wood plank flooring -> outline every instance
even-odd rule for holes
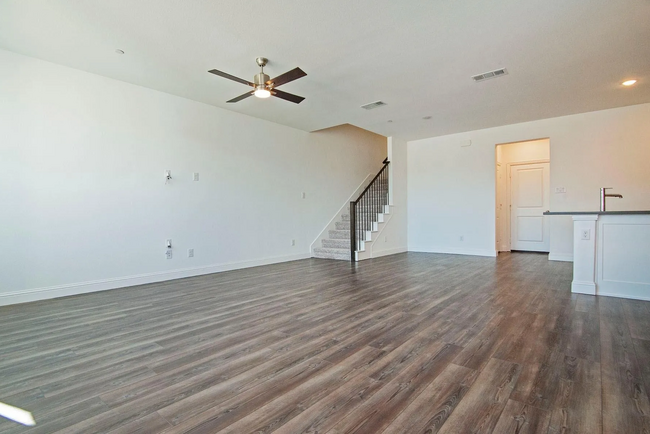
[[[339,261],[312,259],[0,308],[0,401],[32,411],[38,424],[30,429],[0,418],[0,433],[328,433],[431,433],[650,433],[650,303],[570,294],[571,263],[549,262],[545,254],[501,254],[498,259],[436,254],[407,253],[365,261],[354,265]]]

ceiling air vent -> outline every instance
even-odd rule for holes
[[[476,81],[477,82],[483,81],[487,79],[493,78],[509,74],[505,68],[500,69],[491,71],[481,74],[473,76],[472,79]]]
[[[365,109],[366,110],[370,110],[386,105],[386,103],[382,101],[378,101],[370,103],[361,106],[361,108]]]

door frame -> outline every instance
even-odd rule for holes
[[[495,182],[496,188],[495,197],[496,201],[495,212],[495,248],[497,255],[501,251],[506,251],[501,248],[504,244],[503,239],[503,209],[499,210],[499,199],[501,198],[504,205],[506,204],[503,198],[506,194],[505,189],[501,187],[499,176],[500,171],[502,177],[507,176],[504,174],[505,168],[501,162],[497,161],[495,168]]]
[[[511,251],[512,243],[512,233],[511,224],[512,212],[511,207],[512,201],[511,178],[511,170],[512,166],[515,166],[532,164],[549,163],[549,171],[550,169],[550,159],[543,159],[537,160],[520,161],[506,164],[506,171],[507,175],[506,180],[506,189],[505,200],[507,217],[505,219],[506,225],[507,241],[506,245],[508,250],[506,251]],[[550,187],[550,178],[549,180],[549,189]]]

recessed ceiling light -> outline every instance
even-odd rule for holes
[[[432,116],[425,116],[421,119],[426,120],[432,119]]]
[[[630,86],[634,85],[637,81],[636,79],[632,79],[623,82],[622,85],[626,86]]]
[[[389,120],[386,122],[391,123],[393,122],[393,120]]]
[[[118,54],[122,54],[126,53],[124,51],[120,49],[116,49],[115,52]]]

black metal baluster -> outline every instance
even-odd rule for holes
[[[383,203],[385,198],[384,197],[384,182],[385,170],[385,166],[382,172],[382,175],[381,180],[382,178],[381,189],[381,196],[382,214],[384,210],[383,206],[385,204]]]
[[[368,197],[370,196],[366,196],[365,198],[364,196],[364,217],[365,221],[364,226],[364,241],[367,241],[367,232],[369,216],[368,215],[368,210],[369,202]]]
[[[382,174],[380,178],[381,180],[380,204],[382,213],[383,214],[385,210],[384,203],[384,178],[385,168],[386,167],[382,168]]]
[[[376,218],[377,208],[377,202],[376,204],[377,198],[377,188],[378,184],[376,181],[373,186],[373,205],[373,209],[371,217],[372,220],[371,225],[372,225],[371,230],[374,230],[374,222]]]
[[[356,251],[359,251],[361,247],[361,242],[367,242],[367,233],[373,231],[375,220],[379,214],[384,214],[385,208],[389,203],[389,177],[388,166],[390,163],[387,158],[383,162],[383,167],[366,187],[356,200],[350,202],[350,235],[351,257],[352,262],[356,260]]]
[[[351,200],[350,205],[349,215],[350,225],[350,230],[351,252],[351,262],[355,262],[356,241],[355,243],[356,237],[356,233],[355,211],[356,213],[355,206],[355,202]]]

